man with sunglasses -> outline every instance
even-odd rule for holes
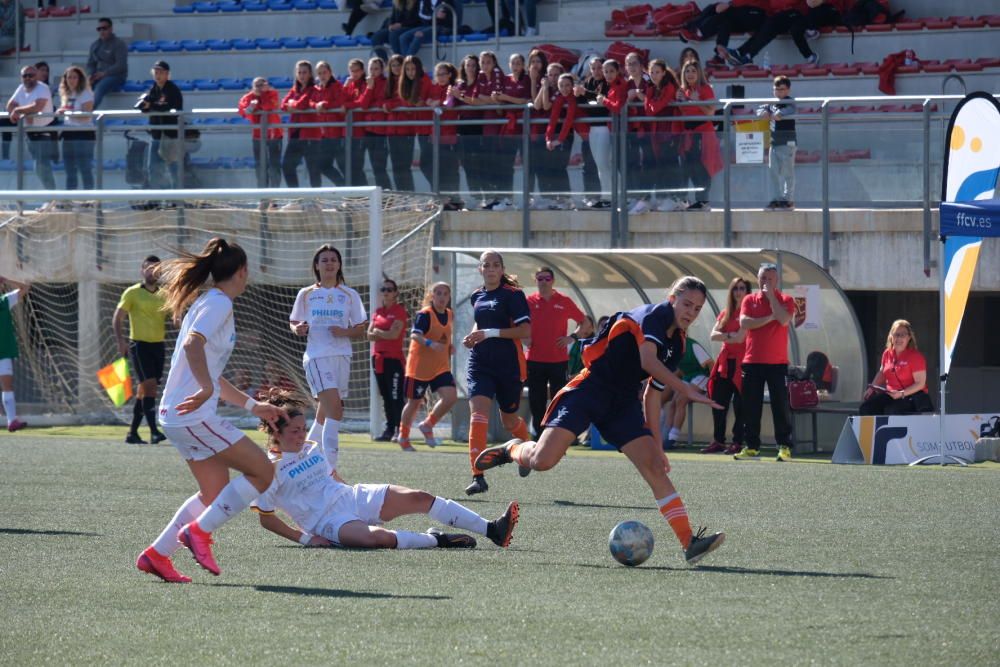
[[[103,17],[98,20],[97,32],[99,37],[90,47],[86,68],[94,93],[94,109],[99,109],[104,95],[121,90],[128,76],[128,47],[125,41],[117,37],[113,31],[113,21],[109,18]]]
[[[568,350],[578,337],[579,327],[585,315],[569,297],[554,289],[554,271],[548,267],[540,267],[535,274],[537,293],[526,296],[531,316],[531,337],[526,355],[527,367],[527,383],[533,428],[536,435],[541,435],[541,422],[550,399],[564,387],[568,379]],[[571,335],[566,335],[569,320],[573,320],[578,326]]]
[[[47,128],[54,120],[51,94],[48,86],[38,80],[36,67],[30,65],[21,68],[21,83],[7,103],[7,109],[11,122],[17,124],[23,117],[23,123],[28,130],[34,130],[27,133],[29,151],[35,162],[35,172],[45,190],[56,190],[52,166],[56,147],[56,133],[46,130],[38,130],[34,128]],[[41,207],[47,210],[49,205]]]

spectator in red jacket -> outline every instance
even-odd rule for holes
[[[650,159],[646,170],[648,174],[648,187],[652,191],[649,202],[650,207],[656,210],[667,211],[675,210],[680,207],[671,194],[666,194],[657,202],[656,190],[673,190],[680,187],[679,151],[680,135],[674,121],[668,120],[647,123],[647,133],[650,138]],[[672,105],[676,102],[680,84],[674,71],[661,59],[653,59],[649,65],[650,82],[642,98],[645,115],[668,118],[675,116],[676,110]]]
[[[507,124],[503,126],[495,159],[498,166],[498,186],[502,192],[512,192],[514,187],[514,163],[517,154],[522,145],[522,128],[523,110],[517,109],[506,112]],[[526,69],[526,63],[523,54],[516,53],[511,55],[508,62],[510,73],[505,77],[503,89],[492,94],[492,103],[497,104],[510,104],[522,106],[531,102],[531,81]],[[513,207],[512,197],[506,194],[492,210],[507,210]]]
[[[324,126],[321,130],[321,139],[311,154],[307,154],[306,161],[311,180],[314,174],[325,176],[335,186],[344,186],[346,182],[341,169],[343,165],[343,141],[344,131],[342,127]],[[343,87],[333,75],[332,68],[327,61],[319,61],[316,65],[317,81],[315,85],[313,108],[317,110],[316,121],[327,123],[343,121],[343,114],[335,112],[343,107]]]
[[[311,113],[315,91],[313,83],[313,67],[309,61],[301,60],[295,64],[295,82],[282,101],[280,110],[291,113],[290,123],[317,123],[317,114]],[[323,133],[319,127],[291,127],[288,132],[289,137],[282,162],[282,169],[287,187],[299,188],[299,181],[297,171],[299,165],[314,150],[318,149]],[[321,187],[320,173],[309,173],[311,187]]]
[[[367,90],[367,80],[365,76],[365,63],[359,59],[351,59],[348,64],[349,79],[343,84],[343,102],[346,110],[353,110],[362,108],[360,100]],[[345,146],[345,155],[349,152],[351,164],[348,175],[348,185],[355,186],[368,186],[364,171],[364,129],[355,125],[352,129],[349,144],[349,148]],[[351,117],[354,123],[364,120],[364,114],[354,111]]]
[[[561,196],[555,183],[558,179],[557,175],[554,182],[554,171],[559,169],[553,165],[553,155],[546,149],[544,128],[540,126],[532,132],[531,144],[532,148],[529,175],[529,186],[537,179],[538,193],[532,203],[533,208],[556,210],[562,210],[566,206],[559,200]],[[554,100],[559,96],[558,87],[558,79],[566,71],[562,64],[553,62],[548,65],[545,79],[534,101],[534,105],[540,114],[546,117],[551,114]]]
[[[694,201],[687,210],[712,210],[708,202],[712,177],[722,169],[721,152],[712,121],[706,120],[683,121],[683,130],[679,150],[685,172],[682,178],[682,187],[686,186],[689,178],[694,187],[693,195]],[[715,100],[714,91],[707,81],[701,66],[698,62],[691,60],[683,66],[677,100],[681,102],[703,102]],[[711,103],[702,105],[689,105],[680,107],[680,116],[711,116],[716,108]]]
[[[459,154],[470,194],[482,190],[482,164],[486,158],[483,149],[483,129],[481,125],[458,125],[458,138]],[[477,54],[468,54],[463,59],[455,82],[451,87],[450,95],[452,108],[460,109],[459,118],[463,120],[473,120],[481,118],[481,113],[470,109],[478,96],[477,89],[480,71],[480,64]]]
[[[392,156],[394,178],[397,189],[404,191],[414,191],[412,165],[414,154],[414,137],[418,135],[427,135],[431,129],[425,125],[420,127],[406,126],[399,126],[397,136],[390,138],[390,142],[395,142],[396,148]],[[403,73],[400,79],[397,97],[401,108],[425,106],[428,99],[432,97],[432,82],[425,74],[421,60],[416,56],[407,56],[403,63]],[[431,121],[431,116],[426,112],[398,113],[399,120],[418,120]]]
[[[500,204],[503,196],[500,192],[504,169],[497,157],[501,151],[500,145],[503,126],[498,124],[483,124],[483,151],[492,157],[483,164],[484,209],[493,210]],[[477,97],[474,103],[478,105],[494,105],[493,95],[504,90],[506,76],[499,64],[495,53],[485,49],[479,54],[480,72],[477,83]],[[483,110],[482,115],[484,120],[497,121],[505,117],[503,112],[498,110]]]
[[[568,171],[568,166],[574,140],[574,131],[576,127],[584,136],[587,131],[586,126],[577,126],[576,122],[579,112],[577,99],[573,94],[573,89],[576,82],[573,74],[563,73],[558,80],[558,94],[552,104],[549,121],[545,134],[545,145],[550,154],[548,162],[551,174],[550,185],[555,192],[560,193],[556,199],[557,204],[564,208],[571,208],[572,204],[569,194],[571,192]]]
[[[444,125],[443,122],[457,120],[458,114],[453,110],[454,104],[451,92],[457,81],[457,69],[452,63],[444,62],[436,65],[434,71],[434,81],[429,90],[425,105],[435,108],[435,113],[441,114],[442,123],[437,141],[438,157],[437,163],[438,177],[438,191],[447,195],[444,205],[444,210],[461,210],[464,206],[459,194],[459,156],[457,142],[457,125]],[[419,135],[420,145],[420,170],[433,188],[434,183],[433,135],[428,126],[428,133]]]
[[[652,149],[649,135],[645,123],[629,122],[626,139],[627,145],[626,149],[627,181],[629,188],[640,191],[628,197],[634,202],[628,212],[634,215],[649,211],[650,169],[653,163],[651,153]],[[644,113],[640,105],[636,107],[636,103],[642,104],[649,85],[649,80],[640,54],[631,51],[625,58],[626,81],[628,86],[629,116],[638,116]]]
[[[252,147],[255,164],[257,183],[258,188],[281,187],[281,154],[283,131],[278,125],[281,121],[280,115],[276,112],[280,107],[278,94],[264,77],[256,77],[252,83],[252,89],[239,100],[238,113],[255,125],[252,136]],[[262,136],[260,126],[265,115],[268,127],[266,138]]]
[[[385,97],[383,104],[384,118],[392,124],[387,129],[386,138],[388,158],[394,190],[413,191],[412,170],[412,157],[414,141],[414,128],[400,125],[395,121],[409,119],[409,114],[397,111],[402,104],[399,94],[399,89],[403,74],[403,56],[397,52],[386,60],[386,75],[387,81]],[[405,164],[407,145],[406,139],[409,139],[409,149],[410,162]]]
[[[357,102],[359,109],[365,109],[364,120],[373,122],[387,120],[383,110],[387,97],[388,80],[385,75],[385,63],[380,57],[373,57],[368,60],[368,76],[366,88]],[[362,139],[362,143],[373,173],[375,184],[386,190],[392,190],[392,185],[387,172],[388,156],[388,145],[386,139],[390,129],[387,125],[365,127]]]

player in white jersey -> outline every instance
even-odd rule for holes
[[[336,470],[339,450],[339,428],[343,415],[343,399],[347,397],[350,366],[352,352],[351,339],[365,336],[368,316],[357,292],[344,283],[341,252],[331,245],[325,243],[315,253],[311,266],[317,282],[299,291],[289,318],[291,330],[295,335],[308,337],[303,361],[304,371],[312,396],[317,402],[316,419],[309,433],[311,441],[320,441],[331,470]]]
[[[192,580],[176,571],[170,557],[183,543],[201,566],[216,576],[220,571],[211,550],[213,532],[245,508],[272,483],[273,468],[258,446],[233,425],[217,416],[219,399],[243,407],[262,420],[273,422],[286,416],[282,409],[266,403],[258,403],[221,376],[236,341],[232,301],[246,290],[248,279],[247,256],[241,247],[213,237],[199,254],[183,253],[181,257],[161,264],[166,305],[180,329],[159,411],[159,422],[168,438],[185,459],[200,489],[184,502],[155,542],[137,557],[137,568],[172,583],[186,583]],[[230,481],[230,468],[244,473]],[[199,291],[211,279],[213,286],[199,295]]]
[[[425,514],[440,523],[483,535],[501,547],[507,547],[518,519],[518,503],[510,503],[505,513],[495,520],[489,521],[459,503],[416,490],[390,484],[345,484],[336,473],[331,476],[327,470],[322,448],[316,443],[307,441],[302,405],[286,392],[273,389],[267,403],[286,410],[289,419],[280,419],[274,424],[263,420],[259,429],[270,435],[268,444],[275,469],[274,483],[250,505],[260,513],[260,523],[265,529],[306,546],[338,546],[358,548],[473,548],[477,543],[472,536],[461,533],[449,534],[433,528],[424,533],[380,528],[381,524],[407,514]],[[291,517],[300,529],[292,528],[274,513],[278,508]]]

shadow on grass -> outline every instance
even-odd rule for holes
[[[36,535],[59,536],[85,536],[96,537],[100,534],[89,532],[66,531],[60,530],[41,530],[31,529],[9,528],[0,528],[0,534],[23,535]]]
[[[591,508],[614,509],[623,509],[643,511],[648,511],[654,509],[652,505],[640,506],[629,506],[602,504],[586,503],[578,503],[573,501],[561,500],[552,501],[554,505],[564,507],[582,507]]]
[[[861,572],[852,572],[846,573],[794,570],[746,568],[737,566],[718,566],[704,565],[685,567],[655,566],[640,566],[632,568],[611,564],[606,565],[586,564],[566,564],[572,566],[597,569],[620,569],[658,571],[691,571],[710,572],[726,574],[742,574],[789,577],[840,578],[851,578],[871,580],[891,580],[896,578]]]
[[[401,599],[424,600],[451,600],[451,596],[431,595],[402,595],[383,593],[309,587],[269,585],[261,585],[220,583],[218,584],[204,584],[210,586],[225,587],[250,588],[260,592],[277,593],[315,597],[374,599]]]

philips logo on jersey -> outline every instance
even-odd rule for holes
[[[324,461],[323,456],[316,454],[297,464],[287,472],[289,479],[293,479],[297,476],[303,473]]]
[[[316,318],[324,317],[335,318],[340,318],[344,317],[345,313],[343,310],[337,309],[327,309],[313,308],[311,311],[311,317]]]

